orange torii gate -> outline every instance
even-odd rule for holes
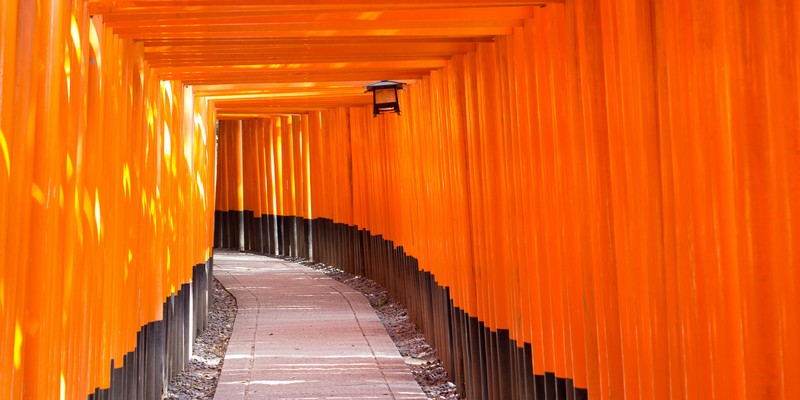
[[[167,376],[182,367],[195,331],[203,325],[213,246],[316,259],[377,280],[408,306],[412,318],[432,341],[463,394],[471,398],[797,398],[800,322],[796,249],[800,249],[800,185],[793,172],[800,168],[799,7],[795,2],[570,0],[528,3],[512,1],[206,0],[26,1],[2,3],[0,163],[0,398],[102,397],[130,389],[126,373],[144,379],[141,396],[156,395]],[[383,78],[409,83],[400,98],[403,114],[374,117],[363,85]]]

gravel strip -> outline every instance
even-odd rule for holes
[[[213,284],[213,301],[210,308],[208,327],[194,342],[193,352],[188,369],[176,375],[169,383],[167,391],[161,398],[166,399],[213,399],[222,368],[227,347],[232,331],[237,309],[235,299],[215,278]]]
[[[432,399],[459,399],[456,385],[449,381],[447,373],[437,356],[435,350],[429,346],[424,336],[409,319],[406,308],[389,294],[385,289],[375,282],[362,276],[354,276],[339,269],[321,263],[297,260],[291,260],[321,271],[330,277],[364,294],[370,303],[411,370],[413,375],[427,396]]]

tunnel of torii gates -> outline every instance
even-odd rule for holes
[[[158,398],[169,378],[186,366],[194,337],[206,327],[214,247],[316,260],[377,281],[408,307],[410,317],[428,337],[464,397],[502,399],[800,399],[800,57],[800,3],[793,0],[572,0],[536,2],[497,0],[192,0],[4,0],[0,6],[0,80],[0,399]],[[401,114],[372,115],[371,99],[362,86],[385,78],[408,83],[400,95]]]

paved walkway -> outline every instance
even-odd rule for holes
[[[326,276],[320,272],[298,264],[257,255],[215,251],[215,276],[237,299],[238,311],[216,393],[215,399],[421,399],[426,398],[372,308],[362,294]]]

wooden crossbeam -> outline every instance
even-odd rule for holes
[[[401,81],[419,79],[428,74],[429,70],[418,69],[420,70],[390,71],[358,71],[354,72],[344,71],[318,71],[300,74],[219,74],[200,76],[187,76],[182,79],[183,83],[189,85],[239,84],[289,83],[356,81],[362,80],[375,81],[385,79]]]
[[[534,6],[517,6],[511,7],[430,8],[421,12],[419,8],[377,11],[371,9],[351,10],[287,11],[283,10],[273,11],[186,12],[182,13],[147,13],[113,14],[105,17],[106,25],[116,28],[141,28],[164,27],[234,25],[239,26],[260,25],[330,23],[375,22],[449,21],[470,22],[492,20],[504,20],[528,18],[533,15]]]
[[[519,6],[542,5],[550,3],[563,3],[563,0],[541,0],[533,2],[500,0],[482,0],[478,1],[460,0],[438,0],[433,2],[422,0],[405,0],[401,1],[385,0],[348,0],[344,1],[336,0],[302,0],[298,1],[282,0],[226,0],[222,2],[214,0],[87,0],[89,12],[95,14],[107,14],[131,11],[146,11],[151,9],[162,12],[167,10],[184,11],[193,11],[210,10],[222,8],[233,9],[240,7],[247,7],[251,9],[273,10],[282,9],[311,9],[328,8],[347,9],[369,7],[383,9],[403,8],[411,6],[428,8],[458,6]]]

